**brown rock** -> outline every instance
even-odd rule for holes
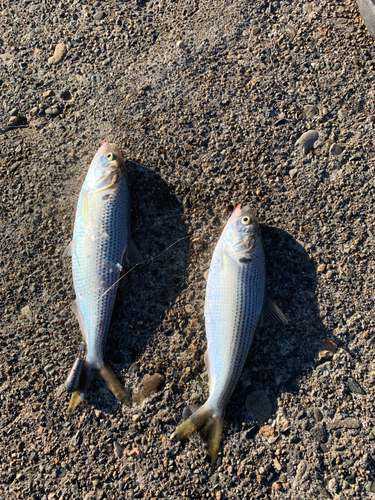
[[[67,47],[62,43],[56,45],[54,55],[49,58],[48,60],[48,64],[51,65],[56,65],[60,63],[64,58],[67,53]]]
[[[155,392],[164,384],[165,378],[163,375],[156,373],[152,375],[147,374],[143,377],[142,384],[142,388],[137,392],[133,392],[132,396],[135,404],[140,404],[146,399],[153,393]]]

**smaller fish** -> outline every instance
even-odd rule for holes
[[[208,346],[204,358],[209,377],[209,399],[192,416],[177,427],[171,438],[181,440],[195,431],[202,431],[206,441],[212,465],[216,464],[221,437],[225,410],[243,369],[255,333],[265,317],[273,323],[277,320],[285,324],[289,321],[279,308],[266,295],[266,281],[265,258],[258,222],[254,214],[248,206],[238,206],[228,221],[216,246],[208,273],[205,306],[205,318],[207,341]]]

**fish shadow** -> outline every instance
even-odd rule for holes
[[[281,229],[267,226],[262,228],[263,239],[266,257],[267,275],[267,288],[269,295],[289,318],[289,324],[284,326],[281,323],[273,326],[263,325],[256,334],[241,377],[228,408],[227,415],[239,432],[242,421],[248,424],[261,426],[274,416],[277,406],[277,399],[284,393],[293,393],[299,391],[301,378],[320,363],[319,353],[322,349],[321,343],[324,338],[331,338],[332,334],[325,326],[320,315],[316,292],[318,281],[316,262],[312,259],[304,248],[303,244]]]
[[[107,360],[130,396],[134,381],[132,376],[138,369],[136,361],[144,352],[159,330],[166,312],[175,301],[182,289],[188,264],[190,246],[187,226],[183,220],[184,209],[178,197],[172,193],[167,183],[154,171],[146,167],[129,162],[129,179],[131,199],[131,235],[138,247],[145,262],[141,263],[130,271],[124,266],[123,277],[119,284],[107,342],[106,352]],[[90,393],[93,405],[105,413],[114,413],[118,407],[117,401],[105,387],[100,388],[100,382],[95,382]],[[153,370],[145,370],[151,374]]]

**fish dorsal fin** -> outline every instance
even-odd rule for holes
[[[72,239],[65,249],[63,253],[63,258],[72,257],[75,250],[75,241],[76,240]]]
[[[74,300],[71,305],[71,308],[75,315],[79,323],[80,328],[83,336],[87,344],[87,334],[83,319],[83,317],[78,304],[77,300]]]
[[[142,263],[144,260],[138,248],[132,239],[131,237],[126,252],[126,260],[129,266],[133,266],[137,264]]]
[[[285,325],[289,323],[288,319],[278,306],[266,295],[263,309],[262,316],[263,323],[267,323],[273,325],[279,322],[283,323]]]

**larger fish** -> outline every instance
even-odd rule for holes
[[[117,146],[105,142],[99,149],[90,166],[79,197],[72,240],[64,252],[64,256],[71,256],[74,286],[76,295],[72,308],[78,319],[82,333],[87,345],[87,353],[85,361],[81,357],[77,359],[65,384],[66,389],[73,393],[68,410],[70,414],[85,396],[94,374],[99,373],[108,387],[118,400],[130,406],[131,402],[124,389],[105,360],[105,346],[124,254],[128,263],[132,264],[141,261],[141,256],[130,236],[130,203],[126,165]]]
[[[207,280],[205,307],[205,321],[208,347],[204,357],[209,377],[209,397],[206,403],[176,429],[170,438],[181,439],[195,431],[203,430],[213,467],[217,459],[221,436],[225,409],[242,372],[254,335],[264,315],[273,320],[278,319],[285,323],[289,322],[282,312],[266,295],[266,280],[265,257],[258,222],[250,208],[237,206],[226,225],[214,251]]]

